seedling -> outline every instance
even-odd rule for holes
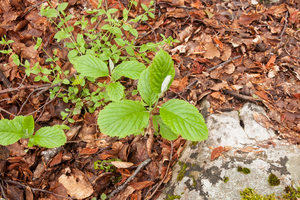
[[[16,142],[22,138],[29,138],[28,146],[30,147],[34,145],[38,145],[42,147],[51,148],[57,147],[61,146],[65,144],[67,140],[65,133],[62,129],[69,129],[69,127],[65,125],[57,125],[50,127],[43,127],[34,133],[34,120],[32,116],[17,116],[12,120],[4,119],[0,120],[0,144],[5,146],[12,144]]]

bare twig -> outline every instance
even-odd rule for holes
[[[3,108],[0,107],[0,113],[2,111],[6,113],[15,117],[16,115],[13,114],[8,111],[3,109]]]
[[[144,21],[143,23],[147,24],[151,29],[153,34],[154,34],[156,44],[157,42],[157,37],[154,29],[148,22]]]
[[[7,198],[3,189],[3,185],[2,187],[3,183],[3,181],[1,178],[0,190],[1,188],[1,193],[4,199],[7,200]]]
[[[287,10],[285,17],[285,22],[284,27],[279,37],[280,40],[282,40],[282,37],[286,29],[288,20],[287,21],[288,16],[288,12]]]
[[[47,1],[48,0],[44,0],[44,1],[33,6],[24,13],[21,17],[22,19],[26,14],[27,16],[27,12],[28,13],[35,8]]]
[[[28,101],[31,95],[36,91],[38,90],[36,89],[30,93],[25,101],[22,105],[18,113],[17,112],[17,116],[20,115],[21,112],[23,108]]]
[[[26,85],[15,88],[10,88],[0,91],[0,94],[12,92],[26,89],[34,89],[39,88],[39,90],[41,90],[48,87],[48,86],[52,86],[50,84],[47,84],[43,85]]]
[[[65,196],[54,193],[43,189],[33,188],[29,188],[34,192],[36,192],[37,191],[46,193],[51,194],[58,197],[62,198],[66,198],[72,200],[72,198],[70,197]],[[9,180],[3,180],[4,182],[14,184],[20,186],[24,188],[28,187],[27,186],[18,182],[13,181]]]
[[[7,88],[11,88],[11,83],[10,82],[6,77],[0,69],[0,79]]]
[[[58,95],[62,89],[60,88],[58,92],[57,93],[54,98],[49,101],[48,101],[50,97],[46,100],[49,102],[47,102],[42,106],[40,107],[36,110],[24,116],[28,116],[33,114],[37,112],[39,111],[37,110],[41,110],[39,109],[43,108],[54,100]]]
[[[133,175],[128,178],[125,183],[110,193],[110,195],[106,198],[109,199],[115,195],[115,194],[119,192],[124,188],[125,188],[126,185],[134,179],[136,175],[140,172],[143,167],[149,164],[152,160],[153,159],[149,158],[147,159],[141,163],[135,171]]]
[[[38,96],[50,89],[56,87],[61,86],[63,82],[62,81],[56,84],[52,85],[51,85],[45,88],[35,95],[36,96]],[[77,72],[72,73],[74,74],[69,75],[66,79],[70,80],[73,76],[77,74]]]
[[[260,99],[256,99],[245,95],[239,94],[235,92],[228,90],[224,90],[224,92],[225,94],[233,96],[237,98],[238,99],[239,99],[252,102],[257,103],[255,102],[260,102],[264,101]]]
[[[207,69],[207,71],[211,71],[215,69],[228,63],[232,61],[241,57],[241,55],[240,55],[238,56],[237,56],[228,60],[217,65],[211,68]]]
[[[171,145],[171,149],[169,162],[168,165],[165,176],[164,177],[159,183],[156,187],[156,188],[152,194],[151,193],[150,197],[146,198],[146,200],[148,200],[152,198],[160,186],[166,178],[168,175],[169,170],[172,162],[173,148],[173,143],[174,142],[170,141]]]

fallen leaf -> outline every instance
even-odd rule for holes
[[[98,150],[98,148],[92,148],[88,147],[86,148],[81,151],[80,150],[80,155],[84,155],[84,154],[88,155],[95,154]]]
[[[220,57],[220,53],[217,47],[212,43],[207,43],[209,44],[206,44],[204,48],[205,48],[204,58],[211,59],[213,59],[215,57],[219,58]]]
[[[265,128],[269,129],[271,125],[271,124],[269,120],[265,115],[258,113],[254,111],[253,113],[253,117],[254,119],[257,123]]]
[[[276,60],[276,56],[272,56],[266,65],[265,67],[268,71],[273,65],[274,67],[274,63]]]
[[[224,149],[222,146],[218,146],[220,147],[216,147],[215,150],[214,148],[211,154],[211,160],[213,160],[220,156]]]
[[[241,15],[238,21],[240,25],[241,24],[247,26],[252,22],[256,20],[260,19],[261,15],[257,13],[253,13],[255,14],[246,15],[246,14]]]
[[[245,152],[249,153],[247,152],[254,152],[252,151],[259,148],[254,148],[250,146],[248,146],[244,148],[240,148],[240,151]]]
[[[134,164],[130,162],[116,161],[111,161],[111,164],[118,168],[128,168],[134,165]]]

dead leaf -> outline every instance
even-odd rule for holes
[[[80,155],[85,155],[83,154],[90,155],[95,154],[98,150],[98,148],[92,148],[88,147],[86,148],[81,151],[80,150]]]
[[[118,168],[128,168],[134,165],[134,164],[130,162],[116,161],[111,161],[111,164]]]
[[[261,16],[260,14],[256,13],[248,15],[245,14],[241,15],[238,21],[240,25],[241,24],[247,26],[252,22],[256,20],[259,20]]]
[[[254,148],[250,146],[248,146],[244,148],[240,148],[240,151],[248,153],[248,152],[252,152],[256,149],[257,149],[259,148]]]
[[[64,174],[59,177],[58,179],[61,184],[66,188],[68,193],[72,198],[81,199],[89,197],[94,191],[92,186],[85,176],[85,174],[79,170],[75,168],[74,171],[74,172],[69,175]]]
[[[220,156],[224,149],[222,146],[218,146],[220,147],[216,147],[215,150],[214,148],[211,154],[211,160],[213,160]]]
[[[276,57],[277,56],[273,55],[268,62],[265,67],[268,71],[272,66],[274,66],[274,62],[276,61]]]
[[[211,59],[213,59],[215,57],[219,58],[220,57],[220,53],[217,47],[214,47],[216,46],[212,43],[207,43],[209,44],[206,44],[204,48],[205,48],[204,58]]]
[[[253,113],[253,117],[256,122],[265,128],[269,129],[271,125],[270,121],[269,120],[265,115],[258,113],[254,111]]]

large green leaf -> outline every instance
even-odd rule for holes
[[[177,139],[179,134],[173,132],[170,128],[170,127],[165,124],[162,120],[160,115],[154,115],[153,118],[153,124],[155,120],[159,125],[160,126],[160,130],[159,132],[163,138],[169,140],[173,140]]]
[[[113,71],[112,76],[114,80],[117,80],[123,76],[133,79],[139,79],[141,72],[146,69],[146,66],[144,64],[137,61],[124,61],[116,67],[115,68]]]
[[[146,103],[150,106],[151,106],[158,100],[159,94],[154,92],[151,88],[150,86],[149,79],[149,68],[148,68],[142,72],[140,76],[139,82],[138,83],[137,88],[140,93],[141,96]]]
[[[171,130],[180,135],[184,138],[193,141],[199,141],[204,140],[208,138],[208,130],[203,117],[199,112],[197,108],[187,102],[182,100],[178,100],[174,99],[169,101],[162,105],[160,109],[160,114],[163,122],[171,128]]]
[[[42,147],[51,148],[57,147],[61,146],[65,144],[67,140],[66,136],[63,130],[60,129],[55,127],[43,127],[38,130],[33,137],[34,140],[36,144]]]
[[[163,92],[161,87],[163,82],[167,76],[171,75],[171,79],[166,89],[168,89],[171,85],[174,79],[175,73],[174,64],[170,55],[166,52],[162,50],[160,50],[156,55],[153,61],[153,64],[149,67],[150,69],[149,78],[150,76],[150,85],[153,91],[157,93],[161,93]]]
[[[109,76],[109,73],[107,65],[100,59],[96,57],[89,55],[83,55],[76,60],[74,65],[75,69],[79,72],[84,76],[87,76],[96,78],[100,77]]]
[[[0,120],[0,144],[5,146],[8,145],[12,144],[16,142],[24,136],[23,127],[22,128],[22,123],[25,117],[21,116],[17,116],[19,117],[15,117],[14,120],[10,120],[4,119]]]
[[[125,100],[120,102],[112,103],[105,107],[104,110],[100,111],[98,119],[98,124],[100,127],[100,131],[110,136],[117,136],[121,138],[125,137],[128,135],[133,134],[140,130],[148,124],[149,118],[149,113],[140,103],[140,102],[128,100]]]
[[[107,88],[108,95],[112,101],[117,101],[121,100],[121,99],[124,95],[124,91],[125,87],[119,82],[112,82],[112,84],[111,82]]]
[[[28,135],[32,135],[34,131],[34,120],[32,115],[25,117],[22,123],[23,129],[23,131],[28,138],[30,136]]]

